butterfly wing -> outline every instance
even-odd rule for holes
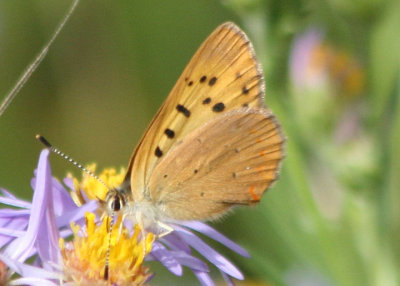
[[[245,34],[235,25],[231,23],[225,23],[218,27],[199,48],[181,75],[168,97],[159,110],[132,156],[128,169],[127,178],[129,178],[134,201],[139,202],[150,198],[148,186],[155,167],[163,161],[165,156],[191,132],[224,113],[243,107],[264,107],[264,81],[251,44]]]
[[[167,152],[172,147],[190,132],[221,113],[243,106],[264,106],[264,86],[261,71],[254,56],[254,51],[245,34],[233,23],[225,23],[218,27],[201,46],[195,54],[180,77],[166,100],[159,110],[132,156],[129,164],[127,176],[130,180],[134,200],[141,201],[146,195],[146,187],[153,169]]]
[[[234,205],[245,205],[258,202],[264,192],[278,177],[279,166],[283,155],[283,137],[278,123],[273,115],[264,109],[257,108],[251,109],[247,108],[234,110],[215,118],[187,135],[180,144],[173,148],[155,168],[150,179],[148,187],[152,201],[163,213],[164,217],[179,220],[204,219],[211,219],[217,217]]]

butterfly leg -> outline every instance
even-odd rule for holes
[[[157,221],[157,223],[164,231],[157,235],[157,239],[161,238],[169,234],[175,230],[170,226],[160,221]]]
[[[125,219],[128,217],[126,216],[128,215],[124,214],[122,216],[121,222],[119,226],[118,239],[122,234],[123,228]]]
[[[141,233],[141,239],[143,251],[143,257],[145,256],[146,252],[146,234],[145,227],[143,219],[142,213],[138,211],[136,214],[136,223],[139,225]]]

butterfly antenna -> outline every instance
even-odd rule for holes
[[[100,178],[95,174],[83,166],[75,160],[58,149],[53,146],[48,140],[41,135],[37,134],[39,135],[36,135],[36,139],[40,141],[43,144],[52,152],[56,154],[65,159],[89,175],[97,180],[101,183],[108,189],[109,189],[106,183]],[[105,265],[104,274],[104,280],[108,280],[109,278],[109,263],[111,247],[111,242],[112,234],[114,223],[114,211],[112,211],[111,217],[111,221],[109,229],[108,243],[108,247],[107,249]]]
[[[50,144],[48,140],[43,137],[43,136],[38,134],[37,136],[36,134],[36,139],[40,141],[43,144],[52,152],[56,154],[65,159],[89,175],[97,180],[101,183],[108,189],[110,189],[109,188],[105,182],[95,174],[83,166],[75,160],[69,156],[62,152],[51,144]]]

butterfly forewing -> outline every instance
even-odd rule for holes
[[[255,58],[252,46],[245,34],[233,23],[225,23],[216,29],[199,48],[180,77],[166,100],[153,120],[131,158],[127,176],[130,177],[132,192],[134,200],[139,201],[148,196],[147,187],[149,180],[154,168],[172,148],[180,142],[187,134],[223,113],[242,107],[259,107],[264,106],[264,84],[261,71]]]
[[[188,134],[178,146],[172,149],[154,169],[148,186],[151,200],[162,209],[166,217],[180,220],[203,219],[211,219],[219,216],[233,205],[242,204],[251,204],[259,201],[264,191],[277,179],[280,162],[283,155],[283,137],[278,124],[274,116],[264,109],[257,108],[253,109],[236,109],[209,121],[201,127]]]

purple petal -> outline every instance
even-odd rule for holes
[[[44,175],[43,181],[44,185],[44,189],[46,193],[47,204],[44,205],[45,212],[44,213],[44,220],[37,235],[36,246],[39,256],[43,261],[57,263],[59,254],[58,245],[59,238],[55,215],[53,193],[54,195],[54,183],[59,183],[51,177],[51,171],[50,164],[48,160],[46,160],[45,170],[42,171]],[[41,171],[38,166],[37,178],[37,182],[34,195],[35,196],[37,189],[38,184],[40,184],[41,175]],[[62,208],[63,206],[60,201],[56,207]],[[47,268],[52,269],[52,266]]]
[[[68,209],[72,207],[76,207],[76,206],[73,202],[73,201],[68,192],[57,179],[53,178],[52,179],[52,184],[53,202],[55,206],[56,215],[59,216],[63,212],[65,208]],[[31,185],[32,189],[35,189],[36,184],[37,170],[35,170],[34,172],[35,178],[34,176],[31,180]]]
[[[15,198],[4,197],[0,197],[0,203],[12,206],[21,208],[30,209],[32,205],[30,205],[32,204],[25,201]]]
[[[180,251],[170,251],[170,252],[178,262],[182,265],[190,268],[193,270],[204,272],[209,272],[209,269],[206,263],[199,259],[184,252]]]
[[[45,279],[29,277],[25,278],[21,278],[13,280],[11,285],[21,285],[40,286],[58,286],[61,284],[57,283],[54,283],[49,280]]]
[[[180,250],[185,252],[189,254],[191,253],[191,250],[188,244],[185,243],[179,235],[175,232],[171,232],[170,234],[166,236],[161,239],[162,243],[163,243],[169,248],[173,250]]]
[[[30,210],[22,209],[23,210],[15,209],[0,209],[0,220],[4,218],[12,218],[28,216],[30,215]]]
[[[177,276],[181,276],[182,274],[182,267],[174,257],[171,252],[166,249],[161,243],[154,242],[152,248],[150,255],[154,257],[155,259],[159,261],[171,272],[175,275]]]
[[[60,278],[59,274],[56,273],[52,271],[48,271],[37,267],[25,264],[11,258],[3,254],[0,254],[0,260],[1,260],[12,270],[17,273],[21,276],[26,277],[32,277],[50,279],[58,279]]]
[[[13,194],[2,188],[0,188],[0,190],[2,193],[2,195],[6,197],[15,199],[16,198]]]
[[[197,278],[203,286],[213,286],[215,285],[209,274],[204,272],[194,270],[193,272]]]
[[[233,282],[229,276],[225,273],[221,271],[220,272],[223,277],[225,281],[228,286],[235,286]]]
[[[4,209],[0,211],[0,247],[2,247],[8,243],[16,237],[22,237],[26,232],[26,228],[28,224],[29,216],[30,211],[26,210],[18,210]]]
[[[65,238],[73,234],[72,230],[70,229],[64,229],[66,230],[61,230],[59,234],[61,236],[59,237]]]
[[[184,222],[180,224],[206,235],[214,240],[219,242],[239,254],[245,257],[250,257],[249,253],[243,248],[225,236],[206,224],[198,221],[192,221],[188,222]]]
[[[54,209],[52,195],[51,191],[48,195],[48,203],[45,214],[45,220],[41,227],[37,237],[36,245],[38,253],[42,261],[50,261],[56,263],[58,262],[59,249],[57,248],[59,247],[58,243],[59,239],[58,230],[56,225]]]
[[[212,263],[218,268],[222,271],[235,278],[243,281],[243,276],[241,272],[227,259],[201,240],[201,239],[192,233],[182,227],[176,226],[174,230],[178,232],[184,241],[190,245],[195,249],[208,260]]]
[[[6,239],[8,237],[20,237],[26,234],[26,231],[24,231],[13,229],[0,227],[0,232],[3,237],[5,238],[1,237],[1,240]],[[0,243],[0,245],[4,245],[4,243]]]
[[[20,212],[17,210],[5,210],[5,212],[0,211],[0,226],[3,227],[7,227],[12,229],[16,228],[20,230],[21,229],[22,229],[27,225],[29,218],[30,211],[22,210],[24,212]]]
[[[50,188],[49,184],[51,179],[51,175],[48,160],[49,150],[43,150],[40,156],[38,166],[38,175],[32,202],[31,215],[29,219],[29,225],[26,234],[22,237],[16,239],[7,247],[6,252],[11,258],[17,259],[20,261],[25,261],[34,245],[38,233],[44,218],[46,207],[48,203],[48,194],[50,194]]]
[[[53,178],[52,181],[52,187],[53,193],[52,191],[53,196],[55,211],[56,215],[59,216],[63,214],[63,213],[71,210],[75,210],[77,207],[73,201],[68,191],[63,187],[59,181]]]
[[[0,225],[2,228],[6,228],[10,230],[10,231],[15,230],[25,230],[26,227],[28,223],[29,217],[30,216],[22,215],[24,216],[8,217],[1,217],[0,220]]]
[[[67,187],[68,188],[72,190],[74,190],[74,184],[72,179],[67,177],[68,178],[65,178],[64,177],[63,182]]]
[[[91,201],[90,201],[86,204],[80,207],[75,207],[75,209],[62,214],[61,216],[57,217],[56,222],[57,226],[60,227],[65,226],[69,226],[71,221],[75,222],[84,217],[86,212],[92,212],[94,211],[98,208],[97,201],[93,200]]]

